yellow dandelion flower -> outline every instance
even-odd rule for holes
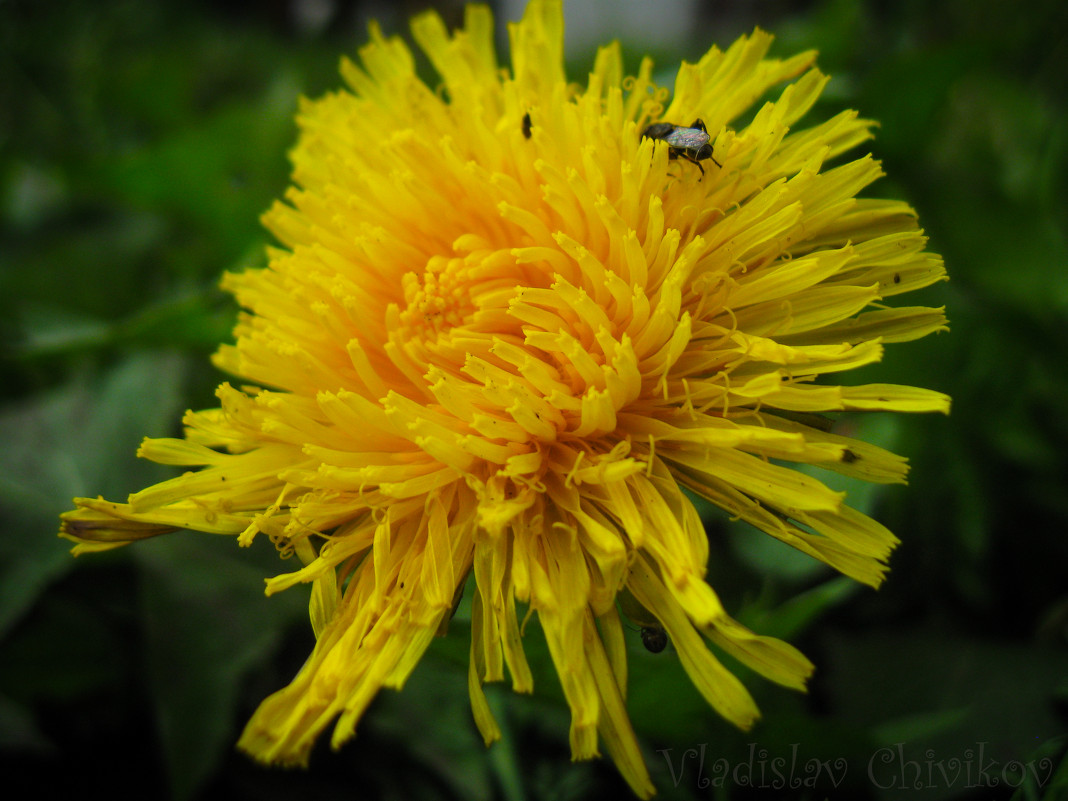
[[[946,327],[941,309],[884,305],[884,299],[945,278],[907,204],[856,196],[882,173],[874,158],[837,159],[870,137],[871,123],[849,110],[808,128],[796,127],[827,83],[810,51],[784,60],[767,58],[771,37],[760,30],[679,69],[670,104],[645,59],[636,76],[624,77],[619,45],[600,48],[585,88],[566,81],[561,2],[534,0],[510,31],[512,70],[498,68],[489,10],[470,6],[464,29],[451,35],[434,13],[414,19],[412,34],[442,79],[435,89],[419,80],[409,48],[373,27],[359,65],[342,63],[347,89],[301,105],[292,189],[264,217],[279,242],[266,269],[227,275],[224,284],[246,310],[215,364],[248,384],[219,386],[220,408],[186,414],[184,439],[147,439],[139,454],[159,463],[201,468],[131,495],[126,503],[80,498],[62,525],[76,552],[102,550],[179,529],[235,535],[242,546],[262,532],[304,566],[268,581],[268,594],[310,582],[315,650],[290,685],[262,702],[239,746],[265,762],[305,763],[316,737],[333,722],[333,746],[352,738],[359,718],[381,687],[400,688],[449,616],[468,575],[474,573],[469,681],[474,717],[487,744],[500,736],[481,686],[509,677],[519,693],[534,685],[522,645],[523,620],[537,615],[571,711],[570,748],[575,759],[594,757],[601,742],[638,795],[654,792],[624,705],[627,672],[620,603],[662,626],[697,688],[722,717],[745,729],[759,716],[751,695],[709,650],[706,640],[774,682],[801,690],[813,666],[789,644],[752,632],[731,618],[706,580],[707,534],[684,488],[864,584],[879,585],[896,539],[887,529],[846,505],[844,496],[787,463],[814,465],[872,482],[904,482],[906,461],[882,449],[828,431],[823,413],[846,411],[946,412],[949,398],[936,392],[896,385],[841,386],[819,378],[879,361],[884,343],[915,339]],[[747,125],[735,122],[773,89]]]

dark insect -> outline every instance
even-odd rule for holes
[[[668,643],[668,636],[665,630],[658,626],[644,626],[640,632],[643,645],[651,653],[660,653],[665,649]]]
[[[713,156],[713,148],[710,141],[710,137],[702,120],[698,118],[688,128],[666,122],[654,123],[646,128],[642,135],[645,138],[661,140],[669,144],[669,159],[682,158],[698,166],[703,177],[705,171],[699,161],[710,159],[718,166],[723,167]]]
[[[529,112],[524,114],[522,121],[522,133],[525,138],[530,139],[531,135],[531,126],[532,124]]]

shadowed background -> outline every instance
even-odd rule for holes
[[[336,63],[366,41],[366,22],[376,16],[387,33],[407,35],[407,17],[427,4],[312,1],[216,2],[0,2],[0,448],[0,776],[13,798],[101,790],[144,798],[588,799],[628,793],[609,761],[569,763],[566,708],[535,621],[525,637],[538,691],[531,697],[489,693],[506,738],[487,752],[474,728],[466,698],[467,609],[461,605],[449,637],[436,642],[402,693],[382,692],[351,743],[335,755],[321,742],[308,773],[260,768],[232,748],[241,727],[261,699],[290,680],[313,644],[302,588],[265,600],[262,579],[286,569],[265,540],[244,552],[229,538],[184,534],[74,561],[54,531],[75,494],[121,498],[171,473],[133,457],[142,436],[175,436],[183,409],[213,407],[218,375],[207,356],[230,335],[236,307],[216,286],[220,272],[262,266],[268,239],[257,218],[286,187],[297,97],[341,88]],[[1031,771],[1018,799],[1066,798],[1065,733],[1068,728],[1068,274],[1068,13],[1058,2],[705,2],[567,2],[569,76],[582,84],[598,44],[619,38],[630,72],[649,53],[668,85],[677,65],[760,25],[778,35],[772,56],[818,47],[821,69],[835,76],[811,121],[850,106],[883,124],[870,147],[889,175],[867,193],[912,202],[953,280],[900,301],[948,308],[952,332],[889,348],[884,362],[843,379],[917,384],[952,394],[951,417],[876,416],[843,419],[856,434],[911,458],[910,487],[844,485],[853,504],[885,523],[902,539],[885,586],[873,593],[707,509],[712,555],[708,578],[742,622],[795,643],[818,665],[809,695],[801,697],[735,668],[755,695],[765,717],[749,734],[733,730],[706,707],[669,650],[654,656],[632,631],[629,707],[661,798],[1009,799]],[[800,779],[813,758],[833,769],[817,787],[773,785],[774,759]],[[499,21],[517,19],[522,2],[494,3]],[[460,3],[437,3],[450,27],[463,20]]]

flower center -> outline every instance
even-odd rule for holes
[[[429,259],[426,268],[421,276],[413,272],[406,274],[401,282],[406,303],[401,313],[401,320],[406,338],[434,341],[465,324],[476,310],[470,296],[470,270],[462,258],[435,256]]]

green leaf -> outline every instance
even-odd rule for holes
[[[209,236],[216,251],[229,259],[236,258],[261,232],[259,217],[284,184],[285,166],[283,155],[297,133],[292,119],[299,90],[291,76],[283,75],[257,101],[232,103],[159,141],[128,155],[114,163],[101,164],[100,180],[108,182],[123,199],[155,212],[164,211],[194,225],[196,229]],[[192,277],[201,277],[207,268],[213,275],[220,267],[207,264],[185,265]]]
[[[167,434],[178,421],[187,361],[174,354],[144,354],[130,357],[98,377],[73,380],[54,391],[11,406],[0,412],[0,436],[5,444],[5,458],[0,461],[0,506],[7,524],[5,536],[0,538],[0,636],[28,609],[48,584],[75,566],[67,543],[57,537],[60,513],[72,507],[72,497],[104,495],[118,498],[166,475],[167,471],[136,460],[134,453],[143,436]]]
[[[456,798],[487,798],[492,793],[491,760],[475,727],[466,690],[466,663],[462,666],[440,659],[432,650],[422,660],[399,693],[383,689],[366,724],[373,738],[392,738],[403,747],[402,761],[416,768],[423,769],[439,783],[448,787]]]
[[[1068,736],[1061,735],[1045,742],[1033,751],[1023,763],[1023,774],[1020,787],[1013,795],[1011,801],[1061,801],[1068,796],[1068,740]]]
[[[832,609],[861,590],[863,586],[847,577],[839,576],[824,582],[809,590],[794,596],[774,609],[761,609],[760,605],[755,604],[748,607],[738,614],[740,621],[761,634],[787,640],[795,639],[813,623]]]
[[[929,622],[902,632],[873,631],[865,635],[836,636],[830,641],[821,672],[838,718],[864,725],[889,744],[905,736],[909,750],[919,752],[928,747],[945,758],[960,757],[964,747],[985,741],[990,757],[1005,762],[1025,756],[1037,739],[1051,737],[1064,730],[1052,702],[1059,682],[1068,672],[1068,655],[1059,649],[1046,649],[989,638],[966,637]]]
[[[240,689],[250,671],[274,653],[295,623],[307,621],[308,592],[299,587],[268,598],[264,595],[264,578],[281,571],[273,550],[263,540],[248,550],[239,549],[233,538],[216,539],[201,535],[180,534],[141,544],[136,552],[143,569],[142,608],[147,637],[147,669],[175,799],[189,799],[219,765],[237,736]]]

